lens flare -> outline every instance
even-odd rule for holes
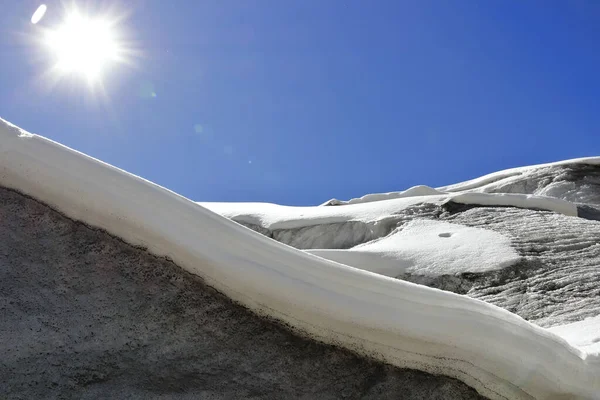
[[[123,49],[117,38],[115,23],[108,18],[87,16],[73,9],[66,16],[62,24],[55,29],[45,32],[44,42],[55,60],[55,71],[60,75],[78,75],[86,78],[91,82],[97,80],[108,66],[122,60]]]
[[[38,7],[34,13],[31,18],[31,22],[32,24],[36,24],[41,21],[41,20],[44,16],[47,10],[47,5],[43,4]]]

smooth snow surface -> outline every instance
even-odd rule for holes
[[[583,320],[565,325],[548,328],[549,331],[556,334],[564,339],[572,345],[581,349],[589,354],[593,354],[597,357],[600,356],[600,315]]]
[[[473,228],[462,225],[430,220],[413,220],[405,225],[401,230],[385,238],[346,250],[307,250],[312,254],[361,269],[392,277],[396,277],[406,273],[416,275],[435,276],[468,272],[483,272],[507,267],[517,262],[520,258],[510,244],[510,239],[496,232],[478,228]]]
[[[251,231],[159,186],[36,135],[31,135],[0,119],[0,185],[17,190],[49,204],[70,217],[103,229],[133,244],[147,247],[152,253],[168,257],[181,267],[204,278],[209,284],[258,313],[281,320],[303,333],[328,343],[334,343],[398,366],[457,377],[491,399],[520,399],[597,398],[600,391],[600,357],[572,346],[559,337],[507,311],[478,300],[370,273],[319,258],[284,245]]]

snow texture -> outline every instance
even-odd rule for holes
[[[600,360],[598,355],[573,346],[558,336],[496,306],[467,297],[370,273],[319,258],[276,242],[224,218],[168,190],[36,135],[29,134],[0,120],[0,185],[17,190],[51,205],[70,217],[103,229],[135,245],[144,246],[155,254],[168,257],[181,267],[203,278],[209,284],[257,313],[280,320],[304,334],[327,343],[333,343],[395,365],[456,377],[491,399],[570,398],[597,399],[600,392]]]

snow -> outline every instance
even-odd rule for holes
[[[485,190],[485,187],[491,184],[507,183],[507,181],[514,180],[525,175],[533,173],[540,169],[573,164],[577,164],[600,165],[600,157],[587,157],[583,158],[579,158],[550,163],[521,167],[513,168],[492,173],[474,179],[459,183],[436,188],[438,190],[444,192],[457,192],[469,190]]]
[[[496,232],[457,224],[430,220],[413,220],[405,225],[401,230],[385,238],[346,250],[308,250],[309,253],[361,269],[392,277],[396,277],[406,273],[425,276],[454,275],[466,272],[482,272],[504,268],[517,262],[521,259],[511,246],[510,239]]]
[[[374,194],[368,194],[359,198],[355,198],[347,201],[343,201],[335,199],[332,199],[323,204],[323,206],[336,205],[343,205],[365,203],[398,198],[413,197],[436,195],[444,194],[445,193],[435,189],[424,185],[419,185],[400,192],[394,192]]]
[[[541,196],[521,194],[497,193],[485,193],[469,192],[450,196],[449,199],[457,203],[468,204],[473,204],[491,206],[508,206],[520,208],[535,209],[552,211],[569,216],[578,216],[577,206],[570,202],[556,198]]]
[[[440,204],[449,201],[465,204],[508,206],[539,209],[557,212],[569,216],[577,216],[577,208],[575,204],[563,200],[541,196],[516,194],[461,193],[457,194],[435,194],[412,196],[350,204],[338,207],[307,206],[303,207],[277,205],[269,203],[234,203],[198,202],[198,204],[232,220],[243,223],[257,225],[269,230],[295,229],[308,226],[355,221],[371,222],[386,218],[397,212],[421,203]]]
[[[369,194],[362,197],[345,201],[333,199],[321,205],[345,205],[379,201],[387,199],[409,197],[413,196],[440,195],[451,193],[478,192],[493,193],[510,193],[531,194],[554,197],[574,202],[597,202],[597,190],[588,187],[584,184],[576,184],[568,181],[550,182],[544,182],[540,185],[543,178],[556,172],[558,167],[570,165],[600,165],[600,157],[587,157],[551,163],[515,168],[500,171],[464,182],[436,188],[425,186],[416,186],[404,191],[387,193]]]
[[[414,196],[403,198],[385,200],[374,203],[359,203],[341,207],[332,207],[310,206],[305,207],[285,206],[267,203],[217,203],[199,202],[198,204],[232,220],[249,224],[257,225],[270,230],[295,229],[308,226],[357,221],[370,222],[386,218],[398,211],[403,210],[411,206],[425,202],[441,204],[446,198],[445,196]]]
[[[573,346],[576,347],[589,354],[593,354],[598,358],[600,355],[600,313],[598,316],[589,318],[584,320],[565,325],[548,328],[549,331],[563,338]]]
[[[600,361],[598,355],[573,346],[553,333],[534,325],[507,311],[481,301],[360,270],[314,256],[274,241],[224,218],[171,191],[39,136],[28,134],[0,119],[0,185],[20,191],[52,206],[72,218],[102,229],[135,245],[144,246],[152,253],[172,259],[177,265],[205,279],[207,283],[256,312],[282,321],[298,331],[321,341],[347,347],[357,352],[400,367],[417,369],[458,378],[491,399],[570,398],[597,398],[600,391]],[[415,197],[377,202],[391,208],[401,206],[398,201],[412,202]],[[382,215],[370,208],[356,208],[370,218]],[[374,202],[340,207],[320,207],[326,209],[366,206]],[[326,214],[308,216],[314,218],[331,218]],[[301,218],[301,211],[297,210],[292,217]],[[279,215],[271,223],[285,220]],[[351,215],[337,215],[336,218],[347,218]]]

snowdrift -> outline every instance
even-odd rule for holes
[[[350,348],[359,353],[399,366],[456,377],[491,399],[507,399],[600,398],[600,357],[572,346],[556,335],[532,324],[509,312],[481,301],[389,278],[329,261],[278,243],[216,214],[173,192],[39,136],[30,134],[0,119],[0,186],[11,188],[45,202],[72,218],[103,229],[133,244],[146,247],[153,253],[170,258],[181,267],[205,279],[208,283],[257,313],[278,319],[300,332],[322,341]]]

